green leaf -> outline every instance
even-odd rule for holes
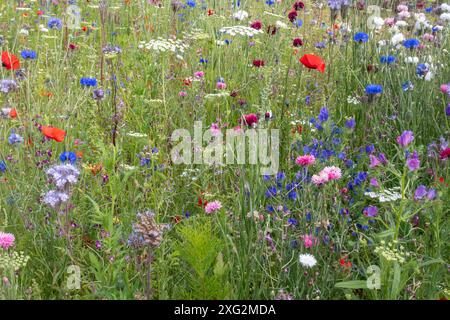
[[[367,289],[367,281],[365,280],[351,280],[353,281],[348,281],[336,283],[335,286],[336,288],[351,289]]]

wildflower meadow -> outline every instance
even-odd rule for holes
[[[0,300],[390,300],[445,300],[449,299],[450,127],[450,4],[444,1],[352,0],[1,0],[0,9]]]

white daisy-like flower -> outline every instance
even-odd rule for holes
[[[310,268],[314,267],[317,263],[317,261],[313,255],[309,254],[300,254],[299,257],[299,261],[301,265],[305,267]]]
[[[248,12],[247,12],[243,10],[240,10],[238,11],[233,14],[233,18],[237,20],[241,20],[240,21],[247,19],[249,15]]]

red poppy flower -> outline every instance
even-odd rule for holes
[[[66,135],[66,132],[63,130],[55,127],[47,126],[41,126],[41,131],[44,135],[46,137],[50,139],[52,139],[58,142],[62,142],[64,139]]]
[[[2,64],[6,69],[11,70],[16,70],[20,68],[20,63],[18,58],[14,55],[9,53],[10,52],[3,51],[2,54],[1,58],[2,60]]]
[[[450,148],[448,148],[444,149],[441,153],[440,151],[440,159],[442,160],[446,159],[450,157]]]
[[[9,113],[9,116],[14,119],[15,118],[17,117],[17,112],[15,108],[12,108]]]
[[[301,57],[299,61],[305,66],[310,69],[315,69],[321,72],[322,73],[324,73],[325,69],[325,64],[322,59],[318,56],[317,56],[310,54],[306,54]]]
[[[207,13],[209,17],[210,16],[214,14],[214,10],[213,9],[209,9]]]
[[[265,65],[265,62],[262,60],[256,59],[258,60],[253,60],[253,66],[257,67],[261,67]]]

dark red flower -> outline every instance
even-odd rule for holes
[[[293,46],[296,47],[301,47],[303,45],[303,41],[299,38],[294,38],[293,41]]]
[[[297,11],[303,9],[304,9],[305,6],[303,2],[302,1],[298,1],[293,4],[293,9]]]
[[[2,62],[3,67],[4,67],[9,70],[16,70],[20,68],[20,62],[18,58],[14,55],[9,53],[10,52],[3,51],[1,56]]]
[[[270,35],[275,35],[277,32],[277,27],[273,25],[269,25],[267,28],[267,33]]]
[[[250,27],[254,29],[259,30],[262,28],[262,24],[261,21],[257,20],[253,22],[250,26]]]
[[[450,157],[450,148],[448,148],[444,149],[441,153],[440,151],[440,159],[442,160],[446,159]]]
[[[258,67],[263,67],[265,64],[264,60],[256,59],[254,60],[253,61],[253,66]]]
[[[254,126],[253,125],[258,123],[258,117],[257,115],[252,113],[253,114],[248,114],[243,116],[239,121],[240,123],[243,122],[250,127]]]
[[[293,9],[288,13],[288,17],[291,22],[294,22],[296,20],[297,16],[297,11],[294,9]]]

